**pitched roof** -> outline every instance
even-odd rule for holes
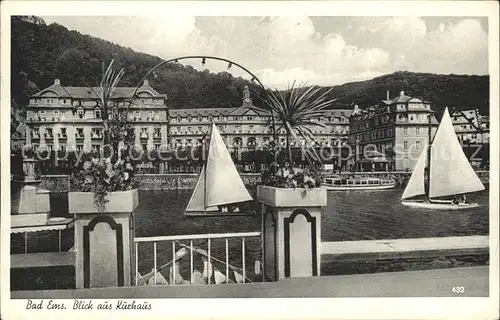
[[[404,91],[402,91],[401,90],[400,95],[388,100],[383,100],[384,103],[388,105],[394,104],[397,103],[406,103],[412,99],[413,99],[413,97],[405,95]]]
[[[33,95],[33,97],[39,97],[48,92],[53,92],[59,97],[65,97],[79,99],[98,99],[96,94],[101,89],[98,87],[64,87],[57,82],[45,89]],[[127,98],[131,97],[135,89],[134,87],[116,87],[113,93],[112,98]],[[137,94],[140,94],[142,92],[147,92],[151,93],[155,97],[162,97],[167,95],[160,94],[153,88],[147,84],[138,88]]]

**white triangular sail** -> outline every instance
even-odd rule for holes
[[[195,270],[194,271],[192,274],[191,280],[191,284],[206,284],[206,281],[202,275],[201,271]]]
[[[186,281],[182,276],[180,273],[180,266],[179,262],[176,262],[175,265],[175,278],[174,276],[174,272],[173,267],[170,267],[169,275],[170,283],[173,284],[185,284],[190,282],[188,281]]]
[[[216,284],[220,284],[226,282],[226,277],[223,273],[216,269],[214,271],[214,276],[215,282]]]
[[[205,205],[209,207],[214,206],[249,201],[253,200],[245,186],[235,166],[220,134],[215,124],[213,124],[206,170],[206,182],[205,187],[206,197],[206,201]]]
[[[237,272],[235,271],[234,270],[234,275],[236,283],[243,283],[245,282],[243,276]]]
[[[147,284],[150,285],[168,285],[168,283],[167,281],[160,272],[156,272],[156,275],[154,275],[148,280]],[[152,271],[154,274],[154,269]],[[155,276],[156,278],[156,283],[155,280]]]
[[[471,166],[458,140],[447,108],[446,108],[442,119],[431,146],[430,180],[429,197],[440,197],[466,193],[484,190],[485,188]]]
[[[203,166],[193,193],[185,211],[188,212],[196,212],[211,211],[215,211],[219,208],[215,207],[210,208],[205,206],[205,166]]]
[[[424,172],[426,165],[427,151],[428,149],[426,144],[418,159],[412,174],[404,191],[401,199],[407,199],[412,197],[421,195],[425,194],[424,176]]]

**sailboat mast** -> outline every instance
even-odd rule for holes
[[[203,161],[203,167],[204,165],[206,169],[206,165],[208,161],[208,156],[206,151],[207,143],[207,136],[208,135],[204,134],[202,149],[203,158],[202,163]],[[203,205],[206,209],[207,205],[207,196],[206,187],[207,173],[205,170],[203,185],[204,186],[203,189],[204,193],[203,198]]]
[[[431,155],[431,149],[432,129],[432,111],[430,111],[428,115],[428,139],[427,160],[427,179],[426,183],[427,185],[425,189],[427,199],[429,199],[430,185],[430,175]]]

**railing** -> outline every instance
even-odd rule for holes
[[[170,278],[168,284],[172,285],[176,285],[178,281],[176,270],[177,266],[176,262],[180,258],[176,256],[179,252],[176,249],[176,243],[180,247],[189,251],[189,269],[190,279],[187,284],[195,284],[194,273],[194,253],[197,253],[208,261],[206,273],[203,272],[207,284],[211,284],[211,278],[216,270],[213,266],[213,261],[225,265],[225,284],[231,281],[229,275],[230,271],[242,272],[242,282],[253,282],[247,277],[246,264],[246,244],[245,239],[250,238],[261,237],[261,232],[248,232],[246,233],[199,234],[170,236],[148,237],[143,237],[135,238],[135,286],[139,285],[139,243],[153,243],[153,270],[142,278],[148,277],[153,280],[153,284],[156,286],[159,270],[170,266]],[[240,268],[230,264],[229,247],[229,239],[241,239],[242,267]],[[158,254],[157,242],[171,242],[172,257],[169,262],[159,267],[157,262]],[[218,259],[212,255],[212,239],[225,239],[225,261]],[[207,251],[197,248],[192,242],[198,240],[207,240]],[[190,241],[188,246],[180,241]],[[259,270],[254,273],[260,273],[260,264]]]

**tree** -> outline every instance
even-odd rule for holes
[[[291,144],[292,140],[300,144],[300,137],[306,141],[306,146],[305,150],[311,165],[313,160],[320,160],[319,156],[313,148],[309,147],[313,145],[314,137],[310,126],[317,126],[324,127],[324,124],[312,119],[323,116],[326,109],[330,108],[337,99],[327,99],[328,94],[333,89],[325,90],[322,87],[312,86],[307,87],[303,85],[295,86],[295,81],[285,90],[274,90],[268,92],[268,97],[263,108],[254,107],[261,112],[270,112],[274,118],[277,131],[284,129],[286,133],[286,147],[288,151],[288,162],[293,163]]]

